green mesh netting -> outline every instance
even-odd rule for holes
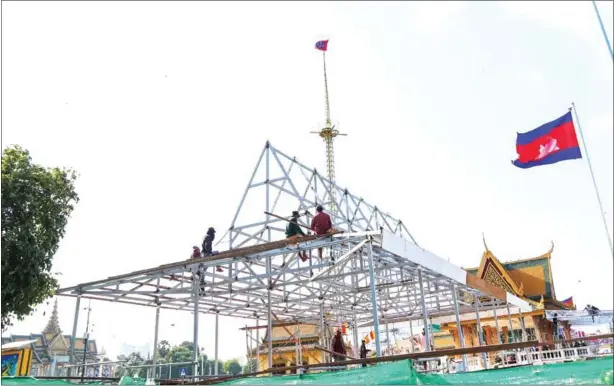
[[[54,379],[38,379],[34,377],[27,377],[24,376],[20,377],[1,377],[1,384],[6,385],[74,385],[75,383],[64,380]],[[101,384],[101,382],[84,382],[84,384],[88,384],[97,385]]]
[[[118,384],[119,385],[145,385],[146,383],[146,378],[139,378],[135,377],[123,376],[120,380]]]
[[[34,377],[1,377],[1,384],[12,385],[74,385],[80,382],[71,382],[64,380],[38,379]],[[118,384],[121,385],[146,385],[146,379],[142,378],[133,378],[124,376],[120,380]],[[83,384],[98,385],[103,383],[99,381],[95,381],[93,382],[86,382]]]
[[[538,366],[525,366],[467,373],[449,374],[442,375],[417,373],[413,368],[410,360],[401,361],[352,370],[298,375],[247,378],[223,383],[230,385],[249,385],[270,384],[274,385],[291,384],[361,384],[376,385],[380,384],[393,385],[397,384],[414,385],[459,384],[540,384],[544,385],[577,384],[613,384],[614,374],[614,357],[607,357],[598,359],[567,363],[553,364]]]

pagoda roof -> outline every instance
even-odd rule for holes
[[[475,268],[465,268],[466,271],[527,301],[536,308],[557,309],[570,309],[569,305],[557,300],[554,286],[551,263],[551,258],[554,247],[553,243],[548,251],[536,257],[528,258],[505,262],[501,262],[489,249],[484,241],[485,250],[479,266]]]

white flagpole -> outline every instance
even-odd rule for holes
[[[592,3],[599,22],[602,33],[607,46],[611,55],[613,62],[614,60],[614,54],[611,43],[610,42],[607,36],[606,30],[605,29],[598,9],[595,1],[593,0]]]
[[[580,136],[588,166],[591,176],[602,217],[611,252],[613,258],[614,260],[614,250],[612,241],[606,219],[605,214],[599,192],[597,186],[592,167],[589,155],[587,150],[586,143],[584,139],[582,130],[575,104],[573,101],[571,110],[573,109],[574,114],[577,128]]]

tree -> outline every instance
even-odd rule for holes
[[[249,373],[257,372],[258,371],[257,364],[257,359],[255,358],[250,358],[247,362],[245,366],[243,368],[244,373],[248,374]]]
[[[159,357],[164,358],[166,358],[167,355],[170,350],[171,347],[170,344],[167,340],[163,340],[158,343],[158,353]]]
[[[233,359],[226,361],[224,364],[223,369],[226,374],[236,375],[241,373],[242,369],[242,367],[239,363],[237,359]]]
[[[175,363],[188,362],[192,361],[193,351],[194,346],[192,342],[183,341],[180,345],[172,347],[169,351],[167,355],[167,361],[170,363]],[[171,369],[171,378],[180,378],[180,369],[185,367],[186,371],[186,375],[192,375],[193,365],[174,365]]]
[[[74,184],[77,177],[76,173],[69,169],[47,168],[33,163],[28,151],[18,146],[6,148],[2,155],[2,170],[1,183],[2,205],[1,225],[2,229],[1,242],[1,323],[3,329],[11,324],[13,319],[21,320],[34,311],[34,307],[52,295],[58,286],[57,280],[51,272],[53,255],[57,252],[59,243],[65,233],[65,228],[74,206],[79,200]]]
[[[127,361],[121,364],[116,367],[115,374],[116,377],[128,376],[133,377],[138,377],[142,378],[146,377],[147,368],[127,368],[127,367],[143,365],[146,361],[142,358],[140,353],[134,352],[126,356],[122,354],[117,357],[117,361]]]

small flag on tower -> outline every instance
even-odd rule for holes
[[[573,297],[570,297],[566,299],[561,301],[561,303],[567,307],[572,309],[575,308],[574,302],[573,301]]]
[[[328,40],[321,40],[323,41],[319,41],[315,44],[315,48],[321,51],[327,51]]]
[[[516,166],[523,169],[555,163],[566,160],[577,159],[582,157],[571,113],[571,111],[561,117],[545,124],[529,132],[517,134],[516,147],[518,158],[511,162]]]

